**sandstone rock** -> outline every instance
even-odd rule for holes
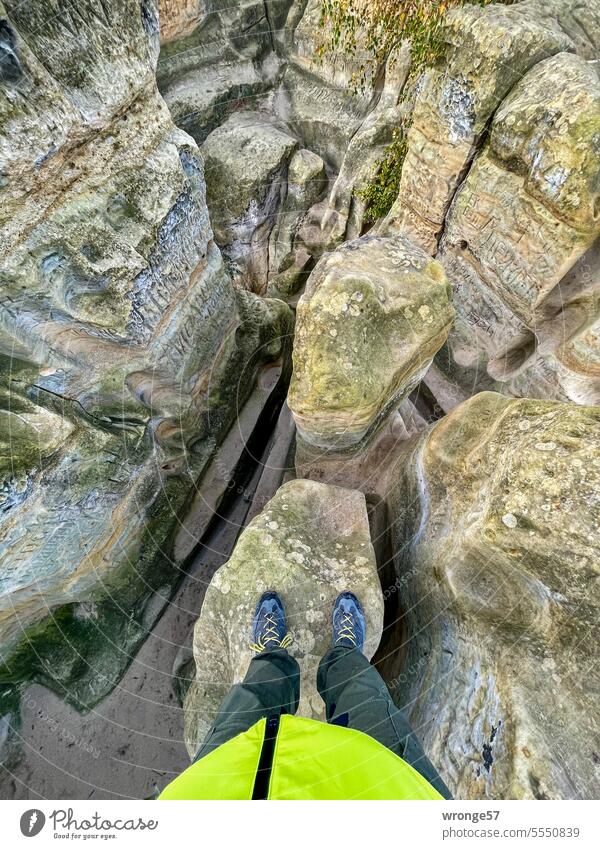
[[[174,0],[174,13],[161,14],[161,31],[163,35],[163,45],[157,71],[158,84],[176,123],[189,132],[200,145],[209,133],[241,106],[252,108],[253,101],[273,85],[278,72],[278,61],[275,51],[276,34],[282,31],[290,0],[274,0],[267,5],[261,0],[239,0],[212,8],[192,31],[181,28],[185,21],[188,4],[193,11],[193,0]],[[168,34],[164,39],[165,26]]]
[[[564,50],[577,50],[587,59],[597,53],[600,42],[600,6],[595,2],[582,7],[578,0],[528,1],[512,5],[494,4],[486,7],[468,6],[454,10],[447,15],[444,35],[447,45],[447,55],[440,65],[427,71],[416,100],[398,198],[384,224],[386,232],[403,232],[429,252],[434,253],[449,205],[477,148],[488,121],[508,93],[528,70],[549,56]]]
[[[567,397],[580,404],[600,403],[600,320],[596,320],[591,326],[587,327],[567,342],[554,349],[554,356],[557,368],[557,379],[559,384]],[[597,315],[600,310],[596,304]]]
[[[287,190],[285,198],[282,203],[271,236],[269,268],[274,275],[289,266],[297,228],[304,215],[323,193],[327,185],[327,179],[323,159],[305,148],[297,151],[290,160],[287,177]]]
[[[600,548],[598,493],[600,482],[600,409],[543,401],[507,399],[493,393],[482,393],[458,406],[417,442],[398,467],[399,478],[392,506],[398,586],[409,629],[409,655],[399,683],[399,700],[411,706],[411,721],[424,740],[425,748],[457,798],[596,798],[600,789],[595,753],[599,743],[597,637],[600,614],[598,571]]]
[[[316,689],[316,673],[319,661],[331,644],[331,611],[336,595],[351,586],[363,603],[367,619],[367,640],[364,653],[371,658],[381,639],[383,616],[383,598],[371,541],[364,497],[360,493],[297,479],[283,485],[264,509],[241,534],[232,557],[215,575],[209,586],[194,635],[196,679],[187,694],[185,702],[185,739],[191,758],[208,731],[221,701],[232,685],[243,679],[252,655],[250,648],[252,618],[258,597],[266,590],[275,588],[282,594],[289,627],[295,638],[290,651],[298,659],[301,669],[301,698],[298,715],[323,719],[324,705]]]
[[[266,85],[262,76],[252,60],[239,59],[192,69],[179,77],[171,77],[164,71],[166,79],[160,78],[161,88],[175,123],[193,137],[198,144],[202,144],[208,135],[212,131],[227,119],[235,104],[252,102],[253,98],[265,91]],[[161,59],[168,69],[169,62],[168,56]]]
[[[355,446],[372,433],[395,406],[416,386],[447,335],[452,319],[449,291],[442,267],[402,237],[389,238],[366,236],[346,244],[322,258],[309,278],[305,292],[298,304],[293,376],[288,402],[303,440],[317,447],[339,450]]]
[[[564,403],[510,400],[486,393],[460,404],[475,388],[598,404],[600,398],[598,188],[598,82],[594,63],[600,42],[600,3],[575,0],[537,0],[457,9],[447,16],[445,58],[420,80],[398,201],[376,237],[358,238],[365,224],[360,192],[410,103],[400,103],[408,69],[406,48],[354,97],[348,93],[365,54],[316,56],[321,0],[283,0],[275,5],[246,0],[213,11],[191,32],[162,47],[158,81],[177,124],[211,147],[207,176],[218,236],[234,272],[260,290],[293,302],[319,256],[298,308],[295,371],[289,399],[300,432],[295,472],[327,482],[288,484],[242,536],[233,558],[211,584],[195,634],[196,680],[186,696],[186,741],[193,754],[229,686],[242,678],[250,656],[245,644],[256,596],[280,573],[286,602],[302,632],[298,650],[305,679],[301,712],[321,716],[313,679],[319,651],[308,647],[322,623],[321,587],[332,598],[331,552],[340,533],[330,523],[347,514],[368,543],[358,488],[389,510],[398,578],[394,588],[410,629],[409,658],[403,669],[399,634],[387,644],[389,684],[412,711],[413,726],[456,795],[463,798],[597,797],[597,674],[589,668],[597,652],[592,635],[598,623],[597,568],[598,411]],[[39,427],[44,451],[53,451],[52,422],[24,406],[19,436],[24,458],[35,453],[30,427]],[[422,378],[446,417],[432,427],[407,396]],[[440,259],[454,288],[459,321],[445,345],[452,314],[443,273],[416,245]],[[183,0],[167,14],[174,20],[194,4]],[[312,197],[313,180],[323,185],[323,161],[330,186]],[[306,624],[306,601],[295,588],[312,598],[313,621]],[[304,544],[312,548],[310,569],[301,561]],[[281,322],[284,314],[271,314],[263,332]],[[9,496],[18,501],[27,487],[21,483]],[[245,317],[258,307],[248,299]]]
[[[294,248],[282,262],[279,273],[273,276],[269,282],[267,289],[267,293],[270,297],[279,298],[291,304],[296,300],[299,292],[305,284],[313,264],[311,255],[304,247]]]
[[[304,247],[298,246],[297,233],[307,211],[326,189],[327,178],[323,161],[319,156],[303,148],[295,153],[289,163],[286,192],[279,209],[270,239],[268,268],[269,272],[269,283],[267,291],[269,295],[286,299],[293,297],[306,281],[312,257]]]
[[[360,193],[371,181],[388,146],[392,141],[394,129],[400,124],[408,109],[407,103],[398,103],[408,77],[410,65],[410,55],[407,43],[391,54],[382,73],[381,89],[371,109],[348,141],[336,176],[327,198],[312,207],[299,230],[297,242],[304,247],[316,258],[326,251],[333,249],[344,240],[357,238],[363,230],[366,207]],[[317,102],[315,108],[319,117],[322,113]]]
[[[205,163],[207,186],[207,202],[216,240],[226,256],[242,277],[247,275],[252,285],[259,290],[266,288],[269,258],[269,239],[281,204],[286,195],[288,164],[298,142],[267,116],[253,112],[242,112],[231,116],[225,123],[210,134],[202,147]]]
[[[427,72],[419,84],[397,202],[377,230],[382,234],[400,231],[435,255],[442,230],[438,256],[453,286],[458,318],[450,340],[449,356],[438,361],[449,379],[466,391],[505,387],[512,394],[596,403],[600,402],[594,332],[587,332],[599,319],[598,301],[593,283],[598,270],[598,252],[590,250],[599,231],[596,204],[597,161],[596,124],[598,81],[594,63],[600,42],[600,4],[596,1],[583,6],[574,0],[527,1],[507,6],[465,7],[449,12],[445,22],[446,54],[441,62]],[[484,145],[489,124],[493,130]]]
[[[225,270],[208,221],[202,163],[193,140],[175,127],[157,90],[154,76],[158,49],[158,21],[154,4],[127,0],[77,3],[77,10],[61,0],[48,4],[2,5],[2,37],[13,47],[0,76],[0,140],[2,200],[0,211],[0,427],[11,460],[0,463],[0,557],[0,683],[36,678],[79,705],[90,706],[112,688],[165,603],[180,573],[169,560],[172,530],[192,488],[250,392],[261,363],[283,355],[292,317],[285,305],[236,291]]]
[[[189,35],[206,15],[207,7],[204,0],[159,0],[158,6],[159,12],[161,42],[165,43]]]
[[[305,280],[305,264],[296,252],[307,250],[314,258],[346,239],[360,235],[364,206],[357,193],[370,179],[399,119],[398,97],[408,74],[409,57],[406,45],[391,57],[386,68],[376,69],[377,85],[369,78],[363,88],[355,88],[368,53],[361,42],[352,57],[339,50],[321,57],[316,54],[326,35],[321,23],[321,0],[284,0],[269,4],[266,14],[262,3],[240,2],[211,11],[192,34],[163,45],[158,70],[158,83],[176,123],[202,144],[210,133],[243,109],[260,113],[300,140],[300,145],[323,158],[329,171],[339,171],[328,199],[313,206],[308,221],[285,259],[270,268],[269,276],[282,275],[273,285],[273,291],[290,299]],[[167,27],[178,17],[174,13],[167,13]],[[188,0],[183,0],[179,13],[185,16]]]
[[[336,170],[340,168],[347,145],[369,112],[374,91],[371,81],[363,88],[353,93],[352,81],[366,53],[360,44],[352,57],[340,51],[319,56],[318,49],[323,42],[324,35],[320,21],[322,7],[321,0],[308,0],[303,6],[301,18],[297,19],[297,11],[293,6],[290,14],[296,23],[286,52],[286,64],[281,85],[274,106],[280,116],[290,121],[295,133],[309,149],[317,153]]]
[[[453,357],[459,365],[486,370],[494,380],[512,381],[543,353],[551,372],[556,349],[581,344],[570,340],[585,332],[599,313],[591,279],[583,292],[560,281],[600,234],[600,199],[598,181],[600,164],[600,81],[593,65],[572,54],[561,53],[536,65],[515,87],[494,115],[489,143],[475,161],[448,214],[439,256],[452,282],[458,315],[456,329],[449,339]],[[546,396],[581,397],[581,391],[574,393],[567,375],[550,379]],[[542,362],[511,385],[518,394],[526,394],[534,372],[545,368]],[[589,403],[600,400],[591,385],[585,397]],[[561,369],[577,357],[563,352]],[[585,370],[574,365],[574,378],[584,378]]]

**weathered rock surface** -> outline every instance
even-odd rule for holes
[[[362,193],[393,133],[414,105],[404,92],[410,65],[406,43],[354,95],[351,91],[367,53],[316,55],[323,40],[320,0],[243,0],[214,6],[201,0],[52,0],[46,4],[0,0],[0,652],[0,761],[10,754],[22,682],[33,678],[82,709],[112,690],[156,619],[231,483],[240,485],[239,517],[254,516],[230,560],[211,582],[195,632],[195,680],[186,695],[186,740],[193,754],[229,687],[245,675],[251,616],[260,591],[275,585],[284,595],[303,676],[301,714],[323,717],[314,674],[329,641],[331,603],[339,591],[351,586],[366,603],[371,655],[381,637],[383,602],[362,492],[368,497],[379,563],[396,561],[397,584],[386,587],[386,668],[390,685],[411,711],[414,728],[457,796],[467,798],[598,796],[597,572],[600,408],[483,394],[459,403],[481,387],[590,405],[600,401],[600,85],[596,63],[600,42],[600,0],[537,0],[457,9],[447,16],[445,57],[419,82],[398,200],[376,235],[366,236]],[[300,304],[291,405],[300,433],[294,474],[315,478],[285,484],[259,516],[268,494],[293,472],[294,425],[285,405],[271,440],[269,436],[288,376],[292,313],[281,301],[256,297],[248,288],[294,302],[311,275]],[[245,475],[259,430],[263,470],[252,470],[254,500],[247,514]],[[196,511],[173,546],[173,528],[191,503]],[[187,643],[179,651],[174,674],[192,667]],[[445,273],[453,288],[458,320],[453,319]],[[258,373],[260,388],[245,405]]]
[[[458,407],[423,436],[398,467],[399,478],[393,507],[398,582],[409,629],[409,655],[400,683],[399,699],[412,705],[411,720],[456,797],[462,798],[597,798],[600,788],[596,757],[599,743],[597,637],[600,614],[600,596],[598,591],[600,456],[600,409],[556,402],[507,399],[493,393],[481,393]]]
[[[441,369],[464,391],[504,387],[513,394],[597,403],[600,391],[595,328],[599,314],[595,280],[600,267],[590,248],[598,231],[596,220],[586,225],[564,209],[565,195],[551,197],[552,174],[566,156],[569,161],[569,187],[578,176],[594,202],[595,125],[581,116],[595,113],[596,59],[600,42],[600,3],[575,0],[529,0],[511,5],[465,6],[446,15],[446,54],[437,66],[428,70],[418,85],[398,199],[379,233],[402,233],[434,255],[443,232],[439,256],[454,286],[460,319]],[[227,250],[234,257],[245,256],[237,271],[262,292],[268,277],[271,294],[293,302],[318,258],[344,241],[359,237],[364,229],[364,203],[359,192],[368,183],[393,130],[410,110],[410,100],[401,101],[410,65],[405,44],[379,72],[377,86],[371,80],[355,95],[351,89],[366,55],[360,40],[355,55],[316,54],[326,35],[320,25],[320,0],[279,4],[267,22],[254,4],[238,4],[209,16],[190,37],[174,41],[162,50],[160,81],[177,122],[202,142],[213,127],[223,122],[232,109],[257,112],[297,140],[298,147],[319,155],[326,164],[329,186],[326,195],[303,209],[287,212],[285,176],[277,177],[281,190],[255,218],[246,215]],[[529,310],[514,305],[515,286],[538,292]],[[282,240],[276,227],[271,235],[267,270],[265,238],[268,219],[281,220]],[[528,150],[512,150],[510,141],[525,132]],[[550,236],[555,219],[560,220],[557,245]],[[544,103],[544,91],[550,92],[550,106]],[[281,255],[273,245],[282,241]]]
[[[409,70],[408,52],[405,45],[377,74],[377,84],[370,78],[363,89],[354,91],[360,67],[367,55],[362,44],[351,58],[340,51],[320,57],[316,54],[323,41],[320,0],[282,0],[265,8],[261,2],[240,2],[211,11],[190,35],[164,43],[158,67],[158,83],[176,123],[202,144],[215,129],[219,143],[224,140],[218,131],[230,119],[239,124],[245,111],[260,116],[259,124],[272,125],[297,140],[297,147],[324,160],[330,186],[323,185],[310,199],[307,192],[299,205],[294,181],[289,186],[291,212],[285,206],[285,179],[282,179],[281,208],[277,208],[275,195],[269,198],[272,220],[280,219],[285,233],[285,259],[272,254],[268,274],[275,295],[290,299],[301,288],[315,259],[344,240],[360,235],[365,207],[359,194],[370,178],[404,108],[397,104]],[[251,283],[262,290],[265,285],[264,219],[260,213],[256,222],[251,214],[244,219],[240,239],[235,229],[227,234],[226,252],[235,258],[255,256],[255,267],[250,270]],[[165,25],[170,33],[178,16],[168,13]],[[259,177],[266,170],[253,161]],[[252,243],[252,225],[260,248]],[[241,150],[238,161],[249,162]]]
[[[207,184],[207,202],[216,241],[241,279],[258,291],[266,289],[269,266],[269,240],[287,192],[289,162],[297,147],[297,141],[269,116],[256,112],[247,111],[233,114],[225,123],[210,134],[202,146]]]
[[[300,149],[294,154],[290,161],[287,176],[287,186],[285,196],[277,213],[270,239],[269,252],[269,270],[270,280],[268,293],[276,297],[290,297],[304,284],[306,277],[303,273],[308,261],[308,252],[296,246],[297,231],[307,211],[323,193],[327,186],[327,179],[324,162],[319,156],[306,149]]]
[[[320,0],[309,0],[289,40],[281,84],[273,101],[277,114],[285,118],[303,143],[322,157],[335,175],[328,196],[311,209],[300,232],[298,241],[312,256],[317,257],[344,241],[359,236],[362,231],[364,205],[359,192],[369,182],[406,106],[398,104],[408,75],[410,62],[407,44],[394,52],[384,67],[377,69],[377,85],[371,75],[360,85],[360,69],[368,54],[360,39],[352,56],[339,51],[320,56],[318,51],[326,36],[320,23],[322,5]],[[288,20],[291,29],[296,7],[292,6]]]
[[[584,333],[599,313],[593,285],[587,284],[587,303],[580,292],[562,283],[554,298],[548,299],[566,274],[600,234],[600,81],[593,65],[572,54],[561,53],[536,65],[517,85],[495,113],[488,143],[475,161],[448,214],[439,256],[452,282],[459,319],[449,345],[458,365],[486,370],[492,378],[508,383],[544,355],[546,371],[556,371],[555,349]],[[568,375],[558,374],[546,395],[571,396]],[[576,393],[575,399],[593,403],[600,401],[597,384],[590,380],[587,393]],[[573,378],[586,376],[587,364],[572,362]],[[515,394],[527,393],[528,374],[521,375]]]
[[[433,255],[453,195],[474,155],[487,123],[505,97],[528,70],[551,55],[566,50],[578,51],[585,59],[595,58],[600,44],[600,4],[594,2],[583,5],[577,0],[528,0],[512,5],[494,4],[488,7],[468,6],[451,11],[446,18],[445,36],[447,51],[444,61],[427,73],[416,101],[408,139],[409,147],[403,170],[398,198],[384,224],[385,230],[403,232]]]
[[[235,290],[214,243],[206,207],[202,163],[193,140],[174,125],[156,89],[155,66],[158,53],[158,21],[153,3],[107,0],[100,6],[86,0],[74,8],[61,1],[45,4],[4,3],[1,36],[9,47],[0,78],[2,206],[0,212],[0,386],[2,439],[11,455],[1,463],[0,576],[0,682],[37,678],[79,704],[90,705],[112,687],[163,606],[180,573],[170,560],[171,532],[189,492],[249,394],[261,363],[281,356],[290,330],[290,313],[284,304]]]
[[[346,148],[370,110],[374,86],[368,83],[364,89],[352,94],[352,81],[364,55],[359,48],[353,57],[339,52],[319,57],[318,49],[324,39],[320,20],[322,7],[321,0],[308,0],[304,5],[301,17],[296,21],[286,53],[286,62],[274,107],[289,120],[297,136],[303,140],[305,146],[317,153],[336,170],[340,168]],[[289,17],[293,19],[298,11],[293,5]]]
[[[203,0],[159,0],[158,6],[160,25],[160,37],[163,44],[189,35],[203,19],[207,13],[207,3]]]
[[[447,14],[444,34],[446,49],[444,58],[424,75],[418,86],[398,198],[378,230],[382,233],[402,232],[443,262],[454,290],[458,319],[447,350],[437,363],[447,379],[466,391],[497,388],[514,395],[552,398],[597,404],[600,394],[595,326],[600,314],[595,281],[599,272],[598,251],[591,248],[600,231],[596,197],[598,189],[597,60],[600,48],[600,2],[582,4],[575,0],[527,1],[509,5],[466,6]]]
[[[274,85],[279,69],[279,60],[275,52],[277,34],[282,35],[290,0],[275,0],[266,4],[261,0],[244,0],[215,6],[207,12],[193,32],[174,34],[187,10],[175,1],[175,14],[168,14],[161,26],[161,34],[164,42],[157,71],[158,84],[177,125],[190,133],[200,145],[208,134],[241,106],[252,108],[252,103]],[[184,0],[193,5],[194,0]]]
[[[453,313],[449,298],[449,289],[442,267],[403,237],[390,238],[366,236],[342,246],[319,261],[298,304],[293,373],[288,402],[300,434],[307,443],[320,448],[341,450],[355,446],[372,433],[384,419],[418,383],[448,334]]]
[[[242,680],[252,656],[250,648],[252,619],[258,596],[268,589],[277,588],[285,604],[287,621],[295,640],[289,651],[298,659],[301,670],[301,697],[298,715],[323,719],[324,705],[316,689],[316,673],[319,661],[331,644],[331,613],[335,597],[350,585],[364,604],[367,620],[366,655],[372,657],[380,641],[383,621],[383,598],[370,536],[365,501],[360,493],[303,480],[295,480],[283,485],[264,509],[241,534],[232,557],[215,575],[209,586],[194,635],[195,681],[188,692],[185,703],[185,742],[192,757],[209,729],[221,701],[232,685]]]

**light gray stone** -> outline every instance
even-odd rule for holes
[[[599,743],[597,633],[600,619],[599,562],[600,408],[508,397],[483,392],[455,408],[408,449],[397,466],[396,494],[391,498],[397,585],[407,617],[409,654],[395,688],[400,702],[409,705],[411,722],[423,739],[425,749],[458,799],[596,798],[600,789],[595,753]]]
[[[208,587],[203,607],[194,631],[194,651],[196,678],[185,698],[185,738],[189,754],[193,757],[216,715],[220,703],[232,685],[242,680],[252,656],[250,648],[252,618],[260,593],[273,588],[280,593],[285,606],[287,623],[294,638],[290,651],[299,661],[301,672],[301,695],[298,715],[324,719],[324,704],[316,689],[316,674],[319,661],[331,645],[331,618],[334,600],[340,592],[350,588],[363,603],[367,621],[365,653],[370,659],[379,645],[383,623],[383,599],[371,540],[364,496],[360,493],[305,480],[295,480],[283,485],[263,510],[242,533],[231,558],[216,574]]]
[[[256,112],[242,112],[231,116],[225,123],[210,134],[202,146],[207,182],[207,202],[216,241],[245,285],[260,291],[266,289],[269,261],[269,239],[287,190],[288,163],[297,147],[297,141],[269,116]]]

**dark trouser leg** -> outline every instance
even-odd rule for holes
[[[235,736],[247,730],[262,718],[274,713],[295,713],[298,707],[300,684],[298,663],[284,648],[258,654],[252,659],[243,683],[234,685],[222,703],[214,723],[200,747],[194,761],[198,760]]]
[[[402,711],[395,706],[381,676],[358,649],[340,647],[330,650],[323,658],[318,669],[317,684],[319,692],[326,704],[327,721],[367,733],[413,766],[444,798],[452,798],[448,789],[424,752]]]

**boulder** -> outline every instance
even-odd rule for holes
[[[428,368],[433,356],[446,339],[453,316],[448,287],[442,266],[402,237],[387,238],[369,235],[350,242],[323,256],[312,273],[298,305],[294,357],[294,369],[288,401],[301,436],[309,445],[330,450],[352,449],[371,436],[389,413],[412,391]]]
[[[273,120],[261,113],[247,111],[234,114],[208,136],[202,147],[207,183],[207,202],[216,241],[239,276],[247,279],[246,284],[262,291],[266,287],[269,261],[269,239],[287,191],[288,164],[297,147],[297,141]]]
[[[242,533],[230,560],[218,570],[208,587],[200,616],[194,630],[194,652],[196,677],[185,698],[185,740],[192,758],[211,725],[220,704],[232,685],[242,681],[252,656],[250,648],[252,618],[260,593],[275,588],[282,596],[289,628],[295,639],[289,651],[298,659],[301,670],[301,695],[298,715],[324,720],[324,704],[316,689],[316,674],[319,661],[331,645],[331,616],[334,600],[341,591],[351,588],[362,601],[367,621],[365,653],[370,659],[379,645],[383,623],[383,597],[370,536],[365,500],[361,493],[305,480],[294,480],[282,486],[260,514],[255,517]]]
[[[598,704],[597,634],[600,621],[599,565],[600,408],[524,399],[508,399],[494,393],[482,393],[459,405],[418,440],[398,464],[396,490],[391,502],[398,590],[408,626],[409,653],[403,672],[396,680],[396,696],[410,709],[410,719],[424,741],[425,750],[440,769],[455,796],[462,799],[561,798],[597,798],[600,791],[597,757],[600,735]]]

